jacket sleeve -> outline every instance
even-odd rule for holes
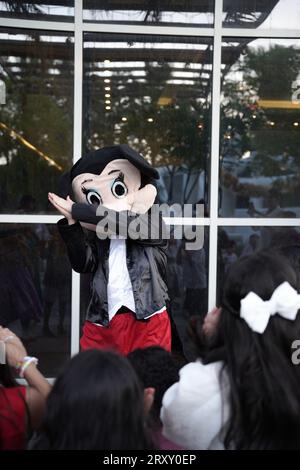
[[[168,244],[167,241],[167,231],[161,213],[157,212],[154,217],[151,211],[142,215],[126,211],[117,212],[111,209],[105,208],[104,214],[97,215],[97,207],[83,203],[74,203],[72,207],[72,216],[75,220],[96,225],[104,221],[112,229],[111,233],[118,235],[123,235],[127,238],[134,240],[138,244],[146,246],[154,246],[159,247],[163,250],[166,250]],[[140,224],[138,238],[132,236],[131,230],[135,223]]]
[[[58,227],[60,234],[66,245],[70,262],[72,267],[76,272],[83,273],[94,272],[98,263],[97,251],[95,245],[85,237],[83,230],[79,222],[77,222],[69,226],[66,218],[58,220]]]

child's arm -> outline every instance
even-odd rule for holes
[[[24,371],[23,376],[26,380],[28,384],[26,388],[26,402],[30,416],[31,424],[35,430],[39,426],[45,407],[47,397],[51,389],[50,385],[43,375],[39,371],[34,363],[29,360],[26,349],[18,337],[10,330],[0,326],[0,340],[5,342],[6,348],[6,359],[9,366],[13,368],[17,367],[21,369],[24,367]]]

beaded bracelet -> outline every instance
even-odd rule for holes
[[[28,366],[32,363],[34,363],[36,366],[38,363],[38,359],[35,357],[25,356],[21,362],[17,363],[16,368],[18,371],[20,377],[23,378],[24,378],[24,374]]]

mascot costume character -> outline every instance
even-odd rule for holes
[[[167,241],[161,237],[132,237],[126,227],[143,213],[150,230],[152,225],[150,208],[153,204],[157,193],[154,180],[159,178],[158,172],[138,153],[125,144],[99,149],[78,160],[67,175],[75,202],[69,196],[65,199],[52,193],[48,195],[50,203],[65,217],[58,222],[59,231],[66,245],[72,268],[79,273],[92,273],[91,294],[80,344],[82,350],[93,348],[103,349],[108,348],[114,349],[125,355],[135,349],[156,345],[171,350],[171,333],[170,320],[166,307],[168,296],[166,283]],[[104,233],[109,234],[106,238],[99,237],[98,226],[104,219],[103,213],[99,214],[99,208],[104,209],[106,220],[114,221]],[[126,233],[124,237],[124,226]]]

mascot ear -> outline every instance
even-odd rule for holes
[[[72,187],[71,176],[70,172],[64,172],[59,179],[58,186],[58,195],[63,198],[65,198],[69,195],[72,199],[73,194],[72,191]]]
[[[149,184],[153,185],[157,190],[157,183],[155,179],[146,175],[142,173],[141,176],[141,184],[140,189],[144,187]]]

